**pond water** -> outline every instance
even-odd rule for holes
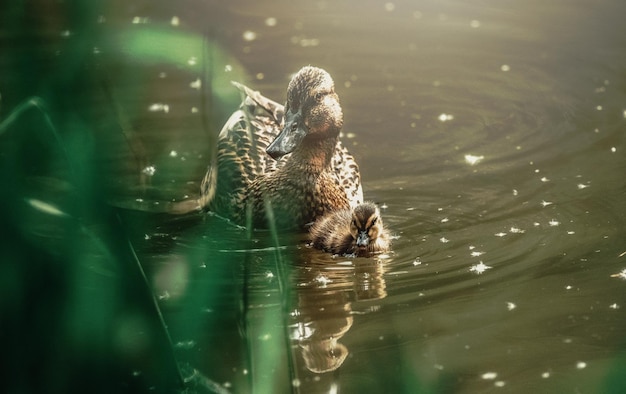
[[[409,393],[540,392],[601,393],[626,391],[623,374],[626,363],[626,31],[626,2],[615,0],[589,1],[281,1],[186,2],[182,4],[135,2],[99,10],[100,42],[92,61],[109,82],[105,92],[89,96],[90,113],[110,121],[97,125],[98,157],[109,204],[118,207],[163,314],[177,360],[192,392]],[[273,235],[266,231],[246,231],[210,214],[163,215],[171,203],[194,199],[212,153],[211,140],[241,99],[227,81],[235,79],[282,103],[291,74],[307,64],[323,67],[333,76],[345,115],[342,140],[360,164],[365,198],[379,204],[385,224],[393,234],[392,252],[375,258],[342,258],[307,248],[304,234]]]

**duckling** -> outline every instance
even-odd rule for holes
[[[334,254],[353,254],[357,256],[368,256],[377,253],[389,251],[390,237],[383,224],[378,207],[374,203],[365,202],[351,209],[341,209],[333,212],[321,218],[312,225],[310,229],[311,244],[315,247]]]
[[[343,114],[331,75],[321,68],[306,66],[296,73],[288,84],[286,105],[283,106],[238,83],[233,84],[246,96],[240,107],[228,120],[219,135],[216,165],[210,166],[202,183],[199,205],[231,219],[239,224],[246,224],[246,210],[251,212],[254,227],[267,227],[266,208],[270,204],[278,228],[301,227],[334,210],[351,208],[363,201],[359,169],[355,159],[341,143],[339,136],[343,123]]]

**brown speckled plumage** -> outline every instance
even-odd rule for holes
[[[291,227],[301,227],[331,211],[355,206],[363,200],[358,165],[338,138],[343,122],[343,116],[331,77],[324,70],[309,66],[301,69],[291,80],[288,87],[286,105],[283,106],[240,84],[234,83],[246,96],[240,108],[228,120],[219,135],[217,164],[211,167],[203,180],[199,204],[233,220],[240,224],[246,224],[246,207],[251,207],[253,226],[258,227],[267,227],[265,204],[271,204],[277,224],[280,228]]]
[[[375,204],[366,202],[349,209],[341,209],[333,212],[317,220],[310,229],[311,244],[315,247],[331,253],[344,255],[351,254],[358,256],[368,256],[375,253],[385,252],[389,250],[390,238],[384,227],[380,213]]]

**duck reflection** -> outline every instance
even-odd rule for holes
[[[354,322],[352,306],[353,301],[360,301],[381,299],[386,296],[383,265],[379,260],[354,259],[343,263],[320,261],[326,257],[318,257],[311,254],[312,260],[298,269],[298,290],[295,308],[292,313],[291,341],[297,345],[307,370],[317,374],[334,371],[342,365],[349,353],[348,348],[339,341],[352,327]]]

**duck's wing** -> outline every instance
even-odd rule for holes
[[[336,146],[335,153],[332,160],[332,164],[340,186],[342,186],[345,191],[351,207],[353,208],[357,205],[363,202],[363,194],[358,164],[354,158],[344,146],[339,141]]]
[[[233,113],[219,132],[216,163],[208,169],[201,187],[201,197],[198,201],[202,207],[209,205],[210,209],[224,214],[237,220],[240,214],[245,211],[243,204],[245,195],[249,186],[257,177],[272,171],[283,165],[286,158],[276,162],[264,151],[280,131],[284,114],[284,107],[242,84],[233,81],[233,85],[243,93],[243,100],[238,110]]]
[[[234,81],[230,81],[243,95],[248,97],[254,102],[253,107],[253,111],[258,110],[262,110],[269,113],[274,120],[278,125],[282,125],[284,116],[284,106],[262,95],[257,91],[255,91],[240,83]]]

